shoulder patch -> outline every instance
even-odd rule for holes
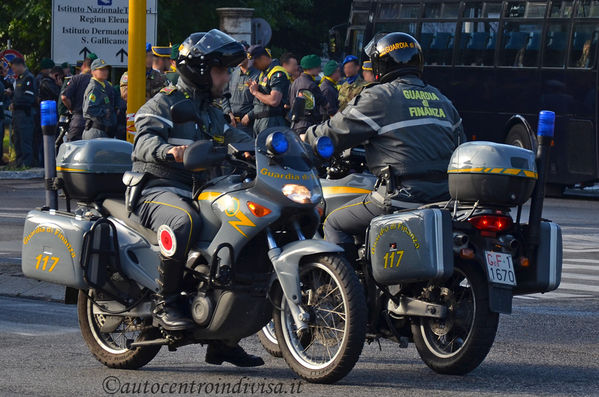
[[[170,95],[177,90],[177,87],[175,86],[168,86],[163,88],[159,91],[167,95]]]
[[[96,101],[96,97],[92,92],[89,96],[89,100],[92,102],[95,102]]]

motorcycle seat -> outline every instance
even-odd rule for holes
[[[151,245],[158,245],[157,233],[141,225],[135,214],[129,214],[126,208],[124,200],[118,199],[105,199],[102,205],[103,207],[109,215],[125,223],[127,226],[141,234]]]

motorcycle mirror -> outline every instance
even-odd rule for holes
[[[170,111],[172,121],[176,124],[180,124],[188,122],[194,122],[200,120],[196,110],[195,106],[191,100],[186,99],[176,103],[171,106]]]
[[[295,121],[304,117],[305,115],[305,106],[306,102],[305,98],[301,96],[297,96],[295,99],[291,112],[291,121]]]
[[[222,163],[226,157],[226,147],[214,147],[213,142],[208,140],[201,140],[193,143],[184,151],[183,162],[184,168],[191,171],[200,171],[205,169]]]

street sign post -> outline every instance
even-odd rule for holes
[[[56,63],[67,62],[74,64],[92,52],[112,66],[126,66],[128,62],[128,38],[129,0],[52,0],[52,58]],[[157,0],[146,0],[146,41],[155,45],[157,28]]]

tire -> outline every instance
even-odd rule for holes
[[[440,374],[463,375],[472,371],[485,359],[493,344],[498,326],[499,314],[489,311],[488,284],[482,270],[477,263],[458,263],[455,268],[453,276],[441,286],[449,288],[449,292],[445,297],[440,296],[436,303],[449,304],[450,309],[448,317],[444,321],[428,318],[421,318],[414,321],[411,326],[415,345],[421,358],[431,369]],[[454,338],[448,346],[444,346],[446,339]],[[454,341],[459,343],[456,349]],[[462,328],[458,327],[461,322]]]
[[[262,345],[267,352],[272,356],[278,358],[282,358],[282,353],[277,341],[275,332],[274,327],[274,322],[272,319],[262,330],[258,332],[258,337]]]
[[[77,306],[79,325],[83,338],[92,354],[96,359],[106,366],[111,368],[126,369],[137,369],[142,367],[151,361],[159,352],[161,345],[155,345],[138,347],[133,349],[123,348],[119,349],[109,345],[107,338],[112,336],[106,333],[101,333],[99,329],[98,317],[92,313],[93,303],[88,298],[88,292],[80,289],[78,299]],[[159,331],[155,328],[151,328],[140,332],[135,341],[148,340],[159,338]],[[125,321],[134,321],[139,323],[144,326],[150,325],[152,322],[143,322],[138,318],[125,318]],[[123,326],[122,322],[119,327]]]
[[[506,137],[505,142],[507,144],[523,148],[530,150],[534,150],[536,143],[531,141],[531,138],[525,126],[521,123],[517,123],[511,127]]]
[[[298,336],[295,330],[295,325],[286,300],[282,298],[280,307],[274,309],[273,316],[276,336],[283,356],[290,368],[300,377],[311,383],[333,383],[341,379],[351,371],[358,360],[364,345],[367,319],[367,308],[363,290],[354,271],[343,256],[335,254],[318,254],[303,259],[300,265],[300,277],[302,293],[302,306],[310,314],[309,329]],[[324,359],[317,361],[313,352],[319,347]]]

